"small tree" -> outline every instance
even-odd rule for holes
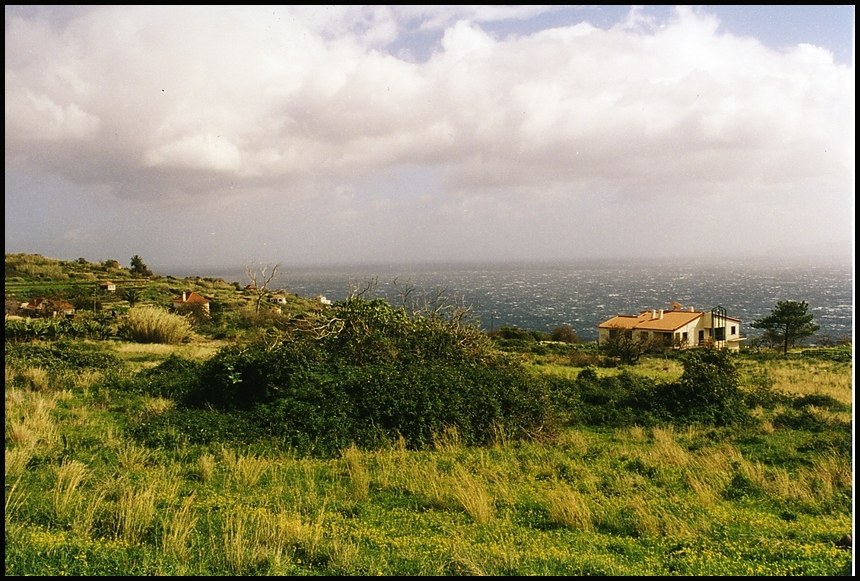
[[[152,276],[152,273],[139,255],[134,255],[131,259],[131,266],[130,271],[134,274],[141,276],[146,277]]]
[[[765,330],[765,337],[774,341],[778,340],[783,346],[783,353],[787,354],[789,346],[793,346],[799,341],[814,334],[821,327],[813,322],[813,315],[808,312],[808,305],[806,301],[794,301],[786,300],[777,302],[776,307],[772,310],[770,315],[752,322],[751,327]]]
[[[611,329],[608,339],[601,343],[600,347],[608,356],[618,358],[622,364],[631,364],[637,362],[641,356],[651,350],[654,346],[654,342],[644,334],[634,334],[630,329]]]
[[[575,330],[569,325],[563,325],[553,328],[549,334],[550,340],[568,343],[580,343],[579,338]]]
[[[683,360],[684,371],[674,390],[674,411],[689,420],[711,422],[720,425],[728,425],[741,421],[747,417],[740,386],[740,376],[734,354],[726,350],[720,349],[705,348],[686,351]]]
[[[135,307],[141,298],[141,294],[139,290],[135,288],[128,288],[122,295],[124,299],[128,302],[130,307]]]
[[[248,289],[255,295],[255,313],[259,313],[262,303],[270,293],[269,285],[275,277],[280,266],[279,262],[273,265],[267,264],[259,266],[246,265],[246,274],[249,280],[249,284]]]

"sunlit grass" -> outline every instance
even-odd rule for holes
[[[57,475],[55,484],[53,490],[53,504],[55,515],[62,521],[67,521],[74,502],[77,489],[87,475],[88,469],[83,463],[75,460],[64,461],[57,470]]]
[[[199,518],[195,513],[195,498],[193,494],[186,497],[174,510],[163,514],[164,522],[162,529],[161,545],[166,553],[179,559],[188,559],[190,552],[190,544]]]
[[[582,494],[565,484],[555,484],[546,494],[549,517],[552,522],[561,526],[583,531],[589,531],[593,530],[592,521],[592,513],[586,496]]]
[[[373,452],[350,446],[332,459],[301,458],[286,450],[209,443],[152,449],[133,439],[129,426],[137,414],[165,413],[177,402],[98,388],[85,395],[80,391],[6,389],[6,479],[7,571],[34,573],[44,562],[67,574],[272,575],[583,575],[836,574],[851,558],[833,544],[853,527],[846,500],[853,488],[852,458],[815,450],[789,469],[750,453],[744,439],[754,438],[795,453],[787,428],[765,429],[775,413],[791,413],[792,407],[754,411],[757,423],[743,434],[701,426],[626,427],[608,431],[570,426],[549,443],[498,440],[488,448],[466,446],[455,431],[439,434],[433,450],[409,451],[403,441]],[[832,420],[831,410],[806,406],[814,418]],[[126,417],[116,412],[125,406],[132,410]]]
[[[187,344],[139,343],[123,341],[110,342],[109,349],[123,359],[132,361],[137,360],[145,360],[160,361],[170,355],[175,355],[186,359],[197,360],[204,360],[209,358],[221,348],[227,345],[226,341],[199,339]]]
[[[126,482],[121,485],[120,496],[116,506],[116,513],[117,533],[118,537],[127,542],[133,544],[140,543],[149,530],[156,516],[155,491],[152,487],[138,487]]]
[[[477,523],[489,523],[495,515],[494,501],[489,492],[485,483],[462,467],[458,467],[451,479],[452,494],[459,506]]]

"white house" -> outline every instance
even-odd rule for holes
[[[709,346],[738,351],[743,340],[740,333],[741,321],[736,318],[727,316],[723,307],[716,307],[708,311],[695,310],[692,306],[684,310],[680,304],[673,302],[671,310],[646,310],[637,315],[617,315],[603,322],[598,325],[598,342],[601,343],[613,338],[619,333],[630,333],[633,338],[644,338],[675,349],[683,349],[699,346]]]

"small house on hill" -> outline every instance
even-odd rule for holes
[[[283,293],[276,293],[271,296],[270,300],[272,303],[284,305],[287,303],[287,296]]]
[[[210,301],[195,291],[182,291],[181,295],[177,296],[173,298],[173,308],[178,311],[191,311],[198,310],[209,315]]]
[[[54,299],[49,299],[41,297],[37,297],[27,302],[20,303],[20,311],[30,316],[37,317],[50,317],[55,318],[63,316],[68,317],[73,317],[76,312],[76,308],[70,303],[66,301]]]
[[[99,288],[104,291],[107,292],[112,292],[110,293],[116,292],[116,284],[110,281],[105,281],[101,283],[100,282]]]
[[[598,325],[598,342],[603,343],[615,338],[619,333],[626,333],[635,338],[640,338],[653,341],[658,344],[676,349],[684,349],[692,347],[708,346],[738,351],[743,340],[740,334],[741,320],[726,315],[725,309],[719,306],[707,311],[696,310],[692,306],[684,310],[679,303],[673,302],[670,310],[645,310],[636,315],[617,315],[603,322]]]

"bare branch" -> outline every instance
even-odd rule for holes
[[[255,296],[255,313],[259,313],[263,301],[270,293],[269,285],[275,278],[280,267],[280,263],[272,264],[267,263],[263,265],[246,265],[245,270],[247,276],[249,280],[249,289]]]

